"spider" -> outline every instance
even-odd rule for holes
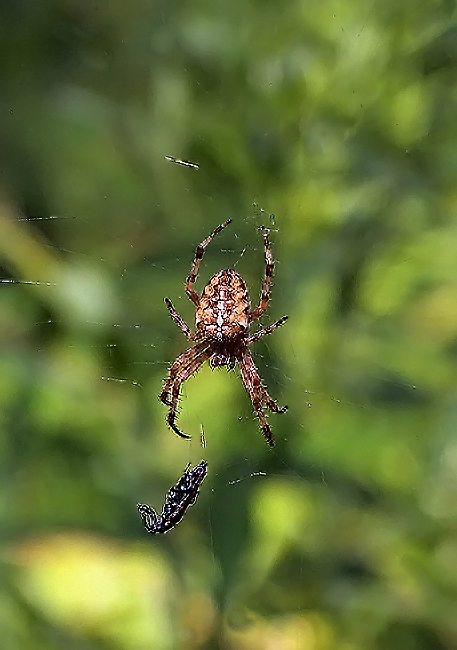
[[[205,249],[216,235],[232,222],[230,218],[215,229],[198,247],[186,284],[186,294],[196,306],[195,322],[197,331],[193,333],[176,311],[168,297],[165,301],[173,320],[189,340],[195,341],[196,345],[188,349],[176,358],[171,367],[162,392],[159,397],[162,402],[170,407],[167,419],[169,425],[175,433],[184,438],[191,438],[179,430],[175,423],[176,418],[180,387],[209,358],[212,369],[226,365],[230,371],[238,361],[242,379],[251,399],[264,436],[270,446],[274,446],[274,439],[263,409],[263,404],[276,413],[284,413],[288,407],[281,407],[272,399],[263,385],[249,350],[248,346],[282,325],[288,318],[284,316],[276,322],[252,334],[248,333],[249,325],[264,313],[269,301],[269,293],[274,265],[266,227],[261,227],[265,246],[266,266],[260,304],[252,311],[246,286],[242,278],[232,269],[222,270],[214,275],[199,296],[193,288]]]
[[[146,504],[137,504],[138,510],[144,525],[147,531],[152,534],[165,533],[176,525],[183,517],[188,507],[195,503],[199,490],[200,486],[206,475],[207,471],[207,462],[202,459],[201,463],[191,470],[187,467],[184,473],[175,486],[170,489],[166,496],[164,506],[160,515],[150,506]]]

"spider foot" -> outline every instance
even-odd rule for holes
[[[279,414],[284,413],[288,410],[288,406],[286,405],[282,407],[281,407],[274,401],[270,399],[266,401],[266,405],[269,409],[271,411]]]
[[[186,439],[190,440],[191,438],[192,437],[180,431],[175,424],[174,421],[170,421],[170,419],[167,420],[167,421],[171,429],[179,436],[185,439]]]
[[[262,432],[267,442],[267,443],[270,447],[274,447],[275,446],[275,442],[270,427],[266,425],[262,427]]]
[[[164,404],[168,406],[172,405],[171,404],[171,400],[169,397],[169,393],[166,391],[162,391],[162,392],[159,396],[159,400]]]

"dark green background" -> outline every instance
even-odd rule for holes
[[[450,650],[457,647],[457,16],[454,1],[424,0],[192,1],[1,0],[0,7],[0,277],[17,281],[0,283],[0,644],[6,650],[157,650],[202,648],[232,650]],[[234,221],[208,248],[196,287],[198,291],[221,268],[236,267],[257,303],[265,261],[259,226],[269,226],[276,266],[270,305],[261,327],[288,313],[288,324],[252,347],[257,365],[272,396],[290,411],[269,418],[278,445],[271,451],[263,440],[238,372],[204,368],[184,386],[179,423],[193,441],[181,441],[165,425],[166,407],[157,400],[169,364],[188,344],[172,321],[162,300],[167,296],[191,326],[195,312],[183,288],[197,244],[228,217]],[[135,508],[138,501],[159,506],[188,463],[205,457],[210,467],[198,499],[179,526],[162,538],[146,535]],[[165,155],[198,162],[198,170],[167,162]]]

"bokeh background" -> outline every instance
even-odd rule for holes
[[[7,650],[211,650],[449,650],[457,648],[457,16],[453,0],[310,0],[205,2],[137,0],[1,0],[0,7],[0,615],[1,647]],[[165,426],[166,408],[157,398],[170,363],[188,345],[162,302],[167,295],[191,326],[195,312],[183,288],[197,244],[228,217],[234,221],[208,247],[197,284],[198,291],[219,269],[233,267],[246,279],[254,303],[258,300],[265,261],[259,226],[269,227],[276,266],[271,302],[262,327],[288,313],[288,323],[254,346],[255,361],[273,398],[290,406],[287,414],[269,417],[277,445],[272,451],[264,442],[237,371],[203,369],[184,386],[179,423],[193,440],[181,440]],[[137,501],[158,507],[186,467],[207,459],[209,470],[197,502],[175,529],[163,537],[149,536],[138,519]],[[166,155],[193,161],[199,169],[171,163]]]

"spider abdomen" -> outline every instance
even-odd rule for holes
[[[214,275],[204,289],[196,313],[196,326],[198,330],[205,338],[215,340],[220,342],[229,339],[236,339],[246,331],[249,323],[250,303],[245,283],[242,279],[234,270],[229,269],[221,271]]]

